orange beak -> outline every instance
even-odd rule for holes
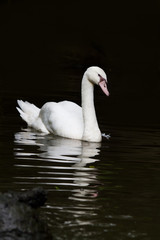
[[[105,79],[101,77],[99,84],[99,85],[104,93],[108,96],[109,96],[109,92],[107,87],[107,83],[106,79]]]

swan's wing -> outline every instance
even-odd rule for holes
[[[17,100],[17,102],[19,106],[20,107],[17,107],[18,112],[19,112],[21,117],[22,117],[23,120],[27,122],[28,126],[31,126],[34,121],[35,123],[35,121],[38,117],[40,110],[40,109],[33,104],[30,103],[26,101],[25,102],[21,100]]]
[[[57,105],[60,106],[60,107],[65,109],[65,110],[73,113],[74,112],[76,114],[78,114],[82,112],[82,108],[80,106],[73,102],[69,101],[60,101],[62,102],[58,102]]]
[[[69,101],[64,101],[58,103],[52,102],[46,103],[42,108],[40,114],[40,116],[42,120],[49,132],[53,133],[60,136],[69,138],[80,139],[82,138],[83,130],[83,122],[82,111],[81,107],[74,103]]]

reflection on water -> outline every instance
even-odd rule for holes
[[[86,190],[80,188],[95,184],[98,184],[98,180],[96,178],[96,168],[93,168],[91,164],[99,160],[94,157],[99,155],[99,149],[101,145],[100,143],[92,143],[84,142],[77,140],[68,139],[50,135],[45,136],[42,134],[38,134],[27,130],[15,133],[15,141],[17,148],[15,148],[15,158],[17,161],[15,167],[23,169],[26,169],[26,173],[30,168],[37,170],[33,173],[37,175],[36,176],[28,174],[25,178],[23,170],[23,175],[16,176],[16,184],[35,184],[36,180],[38,180],[38,184],[49,185],[49,190],[53,190],[51,186],[55,186],[57,190],[63,186],[71,186],[80,187],[79,189],[72,189],[72,197],[80,199],[82,197],[81,201],[86,201],[85,196],[96,197],[97,193],[92,189],[88,189]],[[36,151],[31,149],[34,146],[38,147]]]
[[[77,140],[62,138],[56,136],[39,134],[28,130],[15,133],[15,150],[14,148],[16,175],[14,178],[14,184],[19,188],[29,188],[33,185],[43,185],[49,192],[51,197],[53,193],[53,200],[49,201],[44,209],[46,215],[50,226],[57,226],[57,231],[62,228],[68,227],[73,229],[78,226],[92,226],[93,219],[97,214],[96,212],[99,206],[95,206],[89,203],[94,202],[98,195],[97,186],[100,184],[97,178],[97,171],[98,171],[94,165],[95,162],[99,161],[98,157],[100,152],[101,143],[90,143]],[[61,239],[65,239],[64,235]]]
[[[20,190],[27,189],[40,185],[48,190],[48,200],[46,206],[42,209],[47,223],[52,230],[55,238],[59,240],[78,239],[93,239],[126,240],[130,239],[143,240],[156,240],[159,233],[159,224],[157,220],[160,212],[159,204],[160,196],[159,192],[160,174],[159,159],[160,155],[159,146],[159,141],[160,137],[158,129],[139,129],[115,128],[110,131],[112,137],[110,141],[106,140],[101,143],[89,143],[76,140],[67,139],[33,132],[27,129],[16,133],[14,139],[14,172],[13,179],[14,189]]]

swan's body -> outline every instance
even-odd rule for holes
[[[90,67],[84,74],[82,81],[82,107],[81,107],[74,103],[69,101],[63,101],[58,103],[54,102],[49,102],[43,105],[41,109],[32,104],[18,100],[18,104],[21,108],[17,108],[23,120],[27,122],[28,126],[45,133],[52,133],[56,135],[68,138],[83,140],[93,142],[101,142],[102,137],[97,121],[94,105],[94,84],[99,84],[106,95],[110,95],[107,89],[107,79],[106,75],[103,70],[98,67]]]

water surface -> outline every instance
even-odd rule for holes
[[[142,128],[134,127],[114,126],[102,124],[101,127],[105,132],[112,134],[110,140],[103,139],[103,143],[89,143],[76,140],[67,139],[51,135],[40,134],[21,126],[26,126],[21,121],[17,123],[17,117],[13,116],[8,116],[8,122],[3,116],[0,127],[1,133],[0,141],[1,149],[0,151],[1,157],[0,180],[1,178],[0,191],[15,190],[21,191],[38,186],[43,186],[48,192],[48,199],[46,204],[42,209],[42,215],[56,239],[121,239],[141,239],[148,240],[159,239],[160,193],[159,189],[160,181],[160,132],[158,127]]]

